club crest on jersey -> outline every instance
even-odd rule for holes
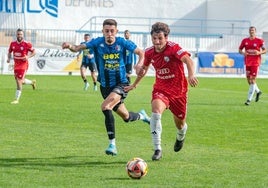
[[[170,60],[168,56],[165,56],[164,59],[165,62],[169,62]]]
[[[120,51],[121,50],[121,46],[120,45],[116,45],[115,49],[117,50],[115,51]]]
[[[24,48],[23,46],[19,48],[21,49],[19,50],[22,50],[23,52]]]

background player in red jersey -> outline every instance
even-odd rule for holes
[[[246,69],[246,73],[247,81],[249,85],[248,97],[246,103],[245,101],[245,105],[249,105],[253,97],[255,92],[256,92],[256,96],[255,101],[258,102],[261,94],[262,94],[261,90],[257,87],[256,79],[259,67],[261,63],[261,55],[266,53],[266,49],[265,48],[263,39],[259,38],[256,37],[256,28],[252,25],[249,29],[249,37],[243,39],[239,47],[239,53],[244,55]]]
[[[148,70],[151,63],[154,68],[156,77],[153,88],[151,105],[152,107],[152,112],[150,124],[151,131],[154,148],[154,153],[151,160],[158,160],[162,157],[161,138],[162,128],[161,117],[163,112],[168,109],[172,112],[174,121],[177,128],[176,141],[175,140],[174,151],[176,152],[180,151],[183,146],[184,141],[187,129],[186,119],[187,105],[187,101],[188,83],[194,87],[198,85],[198,80],[194,74],[194,63],[190,57],[189,53],[185,51],[177,44],[168,40],[168,36],[170,31],[169,26],[164,23],[158,22],[152,25],[151,33],[151,37],[153,45],[152,47],[146,49],[144,63],[142,66],[140,63],[136,65],[136,69],[138,76],[132,85],[126,88],[126,90],[130,90],[136,87],[137,85]],[[184,64],[185,62],[188,72],[188,82],[184,72]]]
[[[23,37],[24,34],[22,29],[17,29],[16,34],[17,40],[12,42],[11,43],[8,50],[8,56],[7,63],[10,63],[11,55],[13,52],[14,64],[14,74],[17,86],[16,92],[15,95],[15,100],[10,103],[13,104],[18,104],[22,91],[22,86],[23,84],[32,85],[33,89],[37,88],[36,87],[36,81],[34,80],[30,80],[25,78],[25,75],[28,69],[28,59],[34,56],[35,54],[35,50],[30,42],[26,42]]]

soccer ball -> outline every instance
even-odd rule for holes
[[[135,157],[135,158],[132,159],[128,161],[127,165],[126,166],[126,171],[129,177],[133,179],[139,179],[143,177],[147,174],[148,170],[148,168],[147,164],[143,159]]]

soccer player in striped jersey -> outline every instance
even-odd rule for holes
[[[151,104],[152,108],[152,112],[150,124],[152,139],[154,147],[154,153],[151,160],[159,160],[162,156],[161,138],[162,128],[162,124],[161,120],[162,114],[167,108],[172,112],[175,125],[177,129],[176,138],[174,146],[174,151],[176,152],[180,151],[183,146],[187,129],[186,119],[187,107],[187,103],[188,83],[193,87],[197,86],[198,80],[194,74],[194,63],[190,57],[189,53],[183,49],[178,44],[168,40],[168,37],[170,30],[168,25],[162,22],[158,22],[152,25],[151,36],[153,46],[146,49],[144,64],[137,63],[136,68],[138,76],[132,85],[126,88],[128,92],[137,86],[137,85],[148,70],[151,64],[155,70],[155,82],[153,88]],[[184,63],[188,71],[188,82],[184,72]]]
[[[252,25],[249,29],[249,37],[243,39],[239,47],[239,53],[243,55],[244,55],[244,59],[246,70],[246,75],[249,86],[247,101],[246,100],[245,105],[250,105],[250,103],[256,91],[256,95],[255,102],[258,102],[261,94],[262,94],[261,90],[258,87],[256,81],[257,76],[259,67],[261,63],[261,55],[266,53],[266,49],[264,45],[264,40],[260,38],[256,37],[256,28]]]
[[[136,55],[133,53],[127,50],[126,51],[126,66],[127,78],[129,82],[130,83],[131,83],[131,79],[130,77],[132,73],[133,66],[135,66],[136,62]],[[130,40],[130,37],[131,35],[129,30],[125,30],[124,33],[124,37],[126,40]]]
[[[131,52],[133,52],[139,56],[138,62],[142,62],[144,59],[144,54],[143,50],[139,49],[133,42],[125,40],[123,37],[115,37],[118,32],[116,20],[112,19],[106,19],[103,23],[103,27],[102,31],[103,35],[102,37],[98,37],[85,44],[76,45],[72,45],[65,42],[61,45],[63,49],[68,49],[73,52],[76,52],[88,48],[93,48],[95,55],[98,72],[98,80],[100,83],[100,89],[102,96],[104,100],[101,105],[101,109],[105,117],[105,125],[109,140],[109,144],[107,149],[104,151],[108,155],[117,155],[117,150],[115,142],[115,120],[112,111],[116,112],[125,122],[130,122],[138,120],[141,120],[147,123],[150,123],[150,119],[147,115],[143,109],[137,113],[128,111],[124,103],[124,99],[126,98],[128,93],[123,89],[130,84],[129,83],[126,75],[125,58],[125,51],[128,50]]]
[[[17,29],[16,33],[16,37],[17,37],[16,41],[11,42],[8,50],[8,54],[7,63],[10,63],[11,57],[13,52],[14,64],[14,74],[16,82],[17,88],[15,94],[15,100],[10,103],[13,104],[18,104],[22,93],[22,84],[31,85],[34,90],[36,87],[36,81],[34,80],[30,80],[25,78],[25,76],[29,66],[28,59],[32,57],[36,54],[35,49],[33,48],[31,43],[24,40],[24,33],[22,29]]]
[[[88,67],[90,71],[92,80],[93,82],[93,90],[96,91],[97,91],[97,83],[96,85],[97,79],[96,72],[97,70],[95,61],[94,52],[92,49],[88,48],[80,51],[79,52],[77,56],[78,59],[81,53],[82,55],[82,60],[80,68],[80,72],[82,79],[84,83],[84,90],[87,91],[90,85],[87,80],[86,76],[86,72],[87,68]],[[84,35],[84,41],[79,44],[84,44],[90,41],[91,40],[90,36],[91,35],[87,33],[85,34]]]

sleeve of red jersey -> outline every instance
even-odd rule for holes
[[[29,42],[27,43],[28,49],[28,51],[33,52],[34,50],[34,49],[31,43]]]
[[[239,50],[242,50],[244,47],[244,38],[241,42],[240,47],[239,45]]]
[[[177,44],[176,44],[173,49],[175,54],[176,58],[181,59],[184,55],[189,54],[187,55],[191,56],[191,54],[183,49]]]
[[[148,50],[145,50],[144,64],[143,62],[144,66],[149,66],[151,62],[150,61],[150,54]]]

